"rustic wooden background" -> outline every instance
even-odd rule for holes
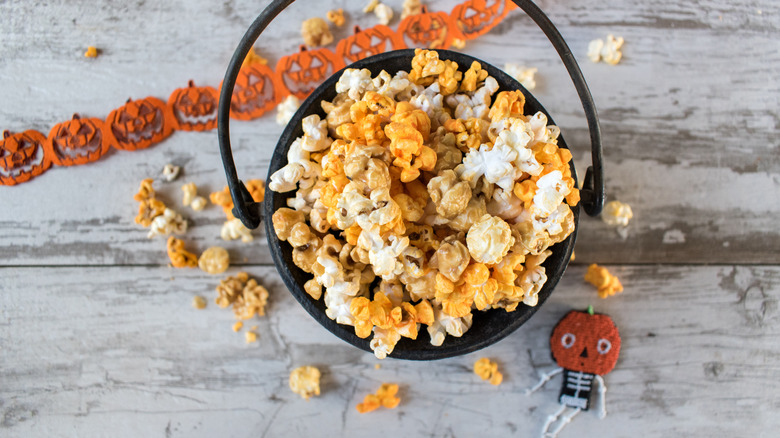
[[[553,365],[547,336],[566,310],[592,305],[613,317],[622,331],[623,349],[616,369],[606,377],[608,417],[600,421],[592,411],[578,416],[559,436],[773,436],[780,425],[780,317],[777,312],[780,289],[780,6],[771,0],[597,0],[539,1],[579,59],[601,114],[609,198],[630,203],[636,216],[622,235],[595,218],[582,217],[575,259],[551,298],[531,321],[505,340],[474,354],[430,363],[384,360],[378,370],[373,356],[345,344],[315,323],[289,295],[271,264],[262,232],[252,244],[225,243],[237,265],[228,272],[248,271],[272,291],[267,316],[257,320],[259,341],[250,345],[230,329],[234,316],[212,304],[200,311],[190,307],[193,295],[213,298],[217,279],[201,272],[169,269],[162,239],[151,240],[133,221],[137,204],[131,200],[141,178],[156,177],[166,162],[185,167],[178,182],[156,184],[164,200],[178,205],[182,183],[194,180],[205,194],[225,186],[215,133],[179,133],[145,152],[113,152],[99,162],[75,168],[55,168],[27,184],[0,189],[0,436],[254,436],[538,436],[546,415],[556,410],[559,377],[531,396],[522,393]],[[0,0],[0,129],[44,131],[73,114],[102,117],[129,97],[166,96],[189,81],[217,86],[241,34],[268,2],[188,0],[35,2]],[[535,94],[561,126],[582,174],[590,158],[582,110],[563,67],[545,37],[521,11],[514,11],[498,28],[468,45],[465,51],[499,66],[511,61],[539,68]],[[297,1],[273,22],[256,46],[273,62],[298,48],[300,21],[339,6],[348,11],[348,25],[335,33],[343,37],[353,25],[373,26],[376,17],[361,13],[364,1]],[[271,115],[254,122],[232,124],[233,143],[242,178],[263,177],[280,128]],[[193,223],[186,240],[195,251],[218,244],[222,213],[214,206],[198,214],[182,207]],[[323,395],[306,403],[286,388],[289,370],[308,363],[323,369]],[[602,301],[582,279],[587,264],[606,264],[623,281],[625,293]],[[616,66],[589,63],[585,55],[589,41],[611,33],[625,37],[623,62]],[[403,401],[398,408],[359,415],[353,407],[383,382],[399,382]],[[470,370],[475,360],[483,355],[497,360],[506,379],[498,388],[482,382]],[[431,9],[450,11],[454,1],[426,1]],[[96,60],[81,56],[88,44],[103,50]],[[391,25],[397,26],[401,0],[387,0],[397,13]]]

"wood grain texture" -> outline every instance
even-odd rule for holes
[[[780,268],[764,266],[681,267],[673,266],[632,267],[610,266],[627,288],[623,294],[602,301],[582,279],[584,268],[570,268],[551,298],[527,324],[501,342],[468,356],[427,363],[377,359],[339,340],[316,324],[286,291],[274,270],[253,266],[247,270],[271,291],[267,316],[246,323],[258,325],[259,343],[246,345],[241,334],[232,332],[233,313],[213,305],[215,278],[196,271],[155,268],[1,268],[3,280],[1,338],[2,345],[1,434],[9,436],[99,435],[111,429],[113,436],[365,436],[474,436],[488,430],[492,436],[537,436],[545,417],[555,410],[560,381],[557,377],[529,397],[522,392],[537,382],[537,373],[554,368],[549,351],[549,335],[556,321],[570,309],[594,305],[597,311],[612,315],[621,331],[622,349],[617,368],[606,376],[608,417],[599,421],[593,410],[579,415],[560,436],[629,436],[641,429],[643,436],[758,436],[779,426],[777,393],[780,389],[780,350],[775,340],[780,331]],[[323,371],[323,396],[305,402],[287,388],[287,375],[292,368],[308,364],[320,366]],[[359,415],[353,407],[383,382],[399,382],[403,403],[396,409]],[[470,371],[475,360],[484,356],[497,360],[505,377],[499,388],[482,381]],[[194,310],[189,303],[197,293],[211,302],[205,310]]]

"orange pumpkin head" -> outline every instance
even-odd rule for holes
[[[106,124],[103,120],[96,118],[81,118],[78,114],[74,114],[72,119],[55,125],[50,131],[46,145],[48,155],[51,157],[53,164],[60,166],[80,165],[98,160],[113,145],[113,140],[110,135],[106,135]]]
[[[280,85],[273,70],[266,65],[258,62],[253,62],[242,66],[236,79],[230,103],[230,117],[239,120],[252,120],[261,116],[268,111],[273,109],[281,100],[283,96],[283,89]]]
[[[451,14],[451,18],[465,39],[473,39],[486,33],[499,24],[515,4],[510,0],[467,0],[454,8]]]
[[[327,48],[309,50],[302,44],[298,53],[282,57],[276,65],[276,71],[280,78],[283,85],[288,92],[301,100],[305,99],[312,91],[329,77],[344,66],[343,60]]]
[[[405,45],[410,48],[420,48],[443,49],[449,48],[455,38],[462,38],[455,25],[451,21],[450,16],[443,12],[428,12],[427,7],[423,5],[421,14],[410,15],[403,19],[399,24],[397,32],[402,38]]]
[[[196,87],[191,79],[187,87],[176,89],[171,95],[168,100],[169,114],[174,116],[171,122],[176,130],[189,131],[202,131],[214,129],[217,125],[217,111],[219,99],[219,92],[214,88],[209,86],[201,87]]]
[[[621,341],[617,327],[609,316],[602,314],[592,314],[580,311],[571,311],[561,319],[554,329],[550,340],[552,354],[558,365],[567,370],[586,372],[592,374],[603,375],[608,373],[614,368],[620,351]]]
[[[382,53],[390,49],[395,50],[406,48],[402,38],[389,27],[382,24],[363,30],[358,26],[354,26],[354,34],[341,40],[338,44],[336,51],[337,56],[348,64],[355,62],[364,58]]]
[[[49,169],[52,163],[50,155],[46,153],[46,137],[40,132],[33,130],[28,130],[20,133],[12,134],[8,131],[3,131],[3,137],[0,141],[0,185],[13,185],[27,181]]]
[[[169,110],[165,102],[155,97],[146,97],[146,98],[134,101],[130,98],[125,105],[112,111],[107,117],[106,122],[109,127],[109,131],[113,138],[115,147],[122,150],[133,150],[144,149],[165,139],[173,132],[172,117],[168,112]]]

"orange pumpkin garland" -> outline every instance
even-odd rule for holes
[[[342,59],[348,64],[355,62],[370,56],[385,52],[389,47],[393,50],[397,50],[406,48],[404,41],[393,29],[385,25],[380,24],[364,30],[357,26],[354,27],[354,34],[343,39],[338,44],[336,50],[337,56]]]
[[[169,109],[165,102],[155,97],[150,96],[136,101],[129,99],[125,105],[112,111],[107,117],[106,122],[109,128],[109,132],[113,137],[115,147],[122,150],[133,150],[144,149],[165,139],[173,132],[172,116],[168,114]]]
[[[501,22],[511,9],[518,7],[510,0],[468,0],[455,6],[450,15],[452,21],[463,36],[468,40],[476,38],[488,32]]]
[[[422,6],[422,13],[408,16],[399,23],[397,32],[401,37],[408,48],[448,49],[456,38],[463,39],[456,26],[452,24],[450,16],[444,12],[429,12],[426,6]]]
[[[175,130],[190,131],[202,131],[215,129],[217,125],[217,111],[219,100],[219,91],[212,87],[208,86],[200,86],[196,87],[193,80],[190,80],[187,87],[176,89],[170,96],[167,103],[169,109],[168,114],[173,116],[171,122]]]
[[[314,89],[337,71],[344,67],[344,61],[330,50],[326,48],[309,49],[304,45],[300,45],[298,53],[282,57],[276,65],[276,72],[285,91],[301,100],[305,99]]]
[[[71,120],[57,124],[51,129],[45,147],[54,165],[63,166],[80,165],[95,161],[105,154],[114,143],[113,136],[107,133],[107,125],[103,120],[96,118],[81,118],[79,114],[74,114]]]
[[[50,155],[45,152],[46,135],[34,130],[27,130],[23,132],[13,134],[6,129],[0,142],[0,184],[9,186],[27,181],[49,169],[52,163]]]
[[[251,120],[259,117],[276,106],[284,97],[282,92],[283,88],[279,82],[277,76],[271,68],[264,64],[257,62],[242,65],[238,75],[231,98],[230,111],[230,117],[239,120]]]

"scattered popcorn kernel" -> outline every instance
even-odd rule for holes
[[[228,251],[223,248],[214,246],[216,247],[211,247],[204,251],[198,259],[198,265],[201,270],[213,275],[225,272],[229,266],[230,262]]]
[[[308,401],[311,396],[320,396],[320,381],[321,373],[316,367],[310,366],[303,366],[295,369],[290,373],[289,382],[290,389],[295,393],[299,395]]]
[[[193,201],[197,195],[197,187],[194,182],[189,182],[191,183],[184,184],[181,189],[182,191],[182,205],[186,206],[190,206]]]
[[[175,180],[180,175],[181,168],[172,164],[166,164],[162,171],[162,178],[167,182],[171,182]]]
[[[304,21],[302,24],[301,33],[305,45],[313,48],[314,47],[325,46],[333,42],[334,38],[328,26],[327,22],[323,19],[318,17],[314,17]]]
[[[344,13],[342,8],[339,9],[327,11],[326,18],[337,27],[341,27],[345,22],[345,18]]]
[[[216,288],[218,295],[214,302],[221,308],[225,308],[234,303],[243,290],[249,278],[248,274],[245,272],[239,272],[235,277],[229,276],[221,281],[217,288]]]
[[[207,201],[204,197],[200,196],[196,196],[192,201],[189,206],[195,211],[202,211],[205,207],[207,205]]]
[[[604,207],[601,217],[604,222],[611,226],[627,226],[629,222],[633,217],[633,213],[630,205],[617,201],[609,201]]]
[[[498,370],[498,365],[487,358],[481,358],[475,362],[474,367],[474,373],[476,374],[484,380],[488,380],[493,385],[498,385],[502,382],[503,378],[502,374]]]
[[[618,278],[610,273],[609,273],[607,269],[591,263],[585,275],[585,280],[593,285],[598,289],[598,293],[601,298],[605,298],[614,295],[623,291],[623,287]]]
[[[257,333],[251,331],[247,331],[246,333],[245,331],[245,340],[247,344],[256,342],[257,340]]]
[[[456,38],[455,38],[452,43],[451,45],[455,48],[461,50],[459,49],[464,49],[466,45],[466,41],[464,39]]]
[[[167,252],[172,266],[178,268],[185,268],[183,267],[193,268],[198,266],[198,260],[196,255],[185,250],[183,241],[172,236],[169,236],[167,243]]]
[[[293,95],[289,95],[277,106],[276,123],[283,126],[287,124],[296,112],[300,105],[300,100]]]
[[[402,9],[401,18],[402,20],[408,16],[413,15],[420,14],[422,11],[422,4],[420,0],[404,0],[402,5]]]
[[[398,393],[399,388],[398,384],[393,384],[383,383],[376,394],[369,394],[365,397],[363,402],[358,404],[356,408],[359,413],[366,413],[375,410],[381,406],[390,409],[397,407],[400,402],[400,398],[395,395]]]
[[[242,292],[233,303],[233,307],[234,313],[237,318],[246,320],[256,316],[265,316],[265,308],[269,294],[266,288],[260,285],[253,279],[249,279],[243,289]]]
[[[528,90],[535,90],[536,84],[534,77],[538,70],[536,67],[527,67],[512,63],[506,63],[503,70],[524,86]]]
[[[224,222],[220,232],[220,236],[224,241],[240,239],[245,243],[253,241],[254,237],[249,229],[244,226],[240,219],[236,218]]]
[[[222,207],[225,214],[229,221],[234,218],[232,212],[233,206],[233,201],[227,185],[222,191],[216,192],[212,192],[209,197],[212,204],[218,205]]]
[[[88,46],[88,47],[84,54],[84,57],[91,58],[95,58],[98,56],[99,52],[97,48],[93,46]]]
[[[201,296],[194,296],[193,299],[192,303],[193,307],[200,310],[205,308],[207,305],[206,300]]]
[[[388,25],[392,19],[394,14],[392,8],[385,4],[380,3],[375,6],[373,11],[380,23],[384,25]]]
[[[587,55],[590,60],[595,63],[599,62],[601,58],[601,51],[604,46],[604,41],[601,39],[595,39],[589,42],[588,48]]]
[[[593,62],[598,62],[602,60],[606,63],[612,65],[618,64],[622,57],[621,49],[624,42],[624,38],[620,37],[615,38],[612,34],[606,36],[606,40],[598,39],[593,40],[589,43],[587,57]]]
[[[381,368],[381,364],[377,363],[374,366],[374,368],[378,370],[379,369]]]
[[[268,60],[259,54],[253,46],[249,51],[242,64],[242,67],[248,65],[257,63],[261,64],[266,65],[268,64]]]
[[[264,200],[265,190],[265,184],[264,180],[258,179],[251,179],[246,182],[245,186],[250,194],[254,202],[261,202]]]
[[[243,327],[243,322],[241,321],[237,321],[232,327],[232,328],[234,332],[239,332]]]
[[[163,236],[173,234],[181,235],[186,232],[188,225],[187,221],[176,211],[168,208],[165,208],[162,215],[157,216],[152,220],[149,233],[147,235],[148,238],[152,238],[156,236]]]
[[[376,7],[380,4],[379,0],[370,0],[368,4],[364,7],[363,12],[366,13],[370,13],[374,11]]]

